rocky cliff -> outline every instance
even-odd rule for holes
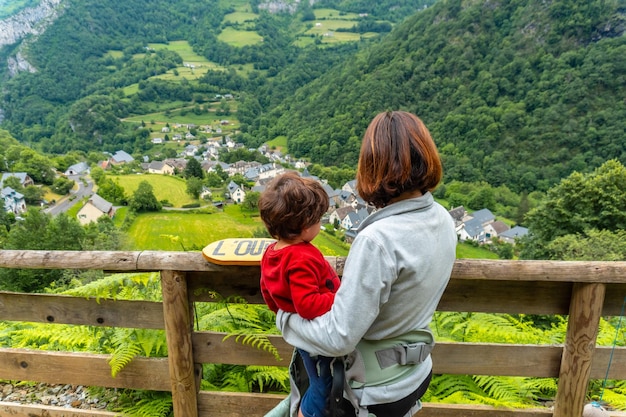
[[[42,0],[37,7],[27,8],[12,16],[0,21],[0,48],[4,46],[16,44],[29,35],[37,36],[41,33],[59,16],[62,11],[61,0]],[[28,62],[20,51],[16,55],[9,58],[7,63],[11,76],[20,71],[34,71],[34,69]]]

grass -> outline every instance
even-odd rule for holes
[[[166,175],[144,174],[138,175],[129,175],[111,176],[110,178],[121,186],[125,191],[126,197],[131,197],[137,188],[140,182],[147,181],[152,186],[154,194],[158,201],[167,200],[175,207],[182,207],[183,205],[198,202],[191,198],[186,192],[186,184],[184,180],[180,178]]]
[[[187,112],[184,116],[180,114],[180,111],[171,111],[168,116],[163,112],[158,112],[125,118],[123,122],[132,123],[139,123],[143,120],[150,129],[151,126],[153,133],[152,137],[162,137],[166,134],[159,131],[167,122],[172,126],[176,124],[186,125],[192,123],[200,126],[207,125],[211,125],[214,129],[218,127],[222,129],[222,134],[214,133],[207,136],[218,137],[234,133],[239,127],[239,121],[235,118],[237,114],[226,116],[217,116],[214,112],[197,115],[191,111]],[[177,130],[172,127],[172,130],[168,135],[171,139],[174,133],[186,132],[186,129]],[[230,124],[226,125],[221,125],[219,121],[224,119],[229,120]],[[154,125],[151,124],[154,120]],[[235,107],[234,104],[231,108]]]
[[[464,243],[458,243],[456,250],[456,255],[458,259],[498,259],[498,255],[486,249],[479,247],[474,246],[470,244]]]
[[[233,46],[237,47],[241,47],[250,45],[254,45],[262,42],[262,37],[255,32],[249,31],[242,31],[229,27],[227,27],[222,31],[218,37],[218,39]]]
[[[162,43],[151,43],[147,45],[154,50],[161,50],[165,49],[173,51],[179,54],[183,61],[183,65],[167,71],[166,73],[150,77],[150,79],[157,78],[172,81],[181,81],[185,79],[192,81],[200,78],[210,70],[225,70],[225,68],[215,63],[210,61],[204,57],[195,53],[188,41],[181,40],[179,41],[172,41],[166,44]],[[126,96],[136,94],[138,90],[138,84],[133,84],[123,88]],[[136,54],[133,58],[139,59],[145,56],[145,54]],[[107,52],[115,57],[116,50]]]
[[[237,11],[229,14],[224,17],[224,22],[234,23],[241,24],[252,21],[256,20],[258,18],[258,14],[242,11]]]
[[[358,14],[354,13],[343,13],[338,10],[329,8],[322,8],[318,9],[314,9],[314,12],[316,19],[322,19],[322,20],[331,18],[336,19],[351,20],[355,20],[359,19]]]
[[[160,250],[169,251],[200,250],[212,242],[227,238],[245,238],[252,237],[255,231],[264,227],[260,217],[241,210],[240,206],[230,205],[223,211],[209,214],[196,212],[164,211],[157,213],[147,213],[139,214],[128,231],[129,239],[129,250]],[[327,256],[347,256],[349,246],[342,242],[338,238],[321,232],[312,242]],[[122,213],[117,212],[116,217],[123,218]]]
[[[244,218],[240,211],[239,206],[227,206],[225,211],[209,214],[186,212],[172,212],[146,213],[138,215],[128,232],[129,238],[130,250],[163,250],[167,251],[200,250],[214,241],[226,238],[247,237],[252,237],[255,230],[263,226],[259,217],[250,217]]]
[[[287,142],[287,137],[285,136],[277,136],[272,140],[267,142],[267,145],[272,149],[276,148],[277,149],[284,153],[288,153]]]

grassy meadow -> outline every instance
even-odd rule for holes
[[[186,192],[186,182],[181,178],[172,176],[156,174],[142,174],[138,175],[113,175],[109,177],[124,189],[127,197],[131,197],[138,187],[139,183],[146,180],[152,186],[155,197],[160,201],[166,200],[174,206],[179,208],[184,205],[199,202],[190,197]]]
[[[263,226],[259,217],[244,219],[231,212],[239,210],[239,206],[231,206],[227,210],[209,214],[193,212],[171,211],[165,211],[158,213],[145,213],[138,215],[128,232],[130,236],[129,241],[132,250],[164,250],[169,251],[200,250],[211,242],[225,238],[252,237],[255,230]]]
[[[244,30],[238,30],[231,27],[227,27],[219,34],[218,38],[219,40],[229,44],[236,47],[240,47],[257,44],[263,41],[263,39],[257,32]]]

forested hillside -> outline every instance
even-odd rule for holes
[[[613,157],[625,162],[626,100],[626,38],[624,34],[626,5],[624,1],[595,2],[564,0],[544,1],[470,2],[438,1],[433,7],[412,16],[378,44],[360,52],[346,65],[336,67],[327,74],[303,88],[263,118],[250,137],[260,142],[281,134],[288,137],[290,150],[297,155],[310,155],[313,160],[325,164],[355,164],[361,133],[375,112],[401,108],[414,112],[423,118],[440,146],[445,160],[446,178],[468,181],[486,180],[493,185],[506,184],[516,191],[544,190],[574,170],[586,171]]]
[[[252,147],[285,136],[289,153],[324,165],[355,168],[361,134],[375,112],[399,108],[417,113],[431,129],[444,158],[446,180],[485,181],[494,186],[506,185],[515,192],[544,191],[575,170],[588,172],[614,157],[625,163],[626,98],[626,0],[479,1],[441,0],[436,2],[394,1],[326,0],[291,4],[293,12],[267,13],[268,4],[255,0],[163,1],[134,0],[116,2],[66,0],[61,16],[40,36],[0,49],[0,62],[20,52],[36,70],[10,78],[6,70],[2,73],[1,125],[16,138],[42,152],[59,154],[74,150],[114,151],[120,148],[139,156],[150,150],[149,131],[124,120],[160,117],[163,124],[191,110],[200,116],[216,112],[215,96],[234,93],[236,102],[227,107],[240,132],[239,139]],[[172,42],[184,42],[204,61],[202,71],[193,72]]]

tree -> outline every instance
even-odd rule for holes
[[[90,172],[91,177],[97,185],[99,185],[101,180],[105,178],[106,176],[105,170],[98,166],[97,166],[93,168],[92,168]]]
[[[39,186],[29,185],[23,189],[22,194],[24,195],[24,199],[27,203],[32,205],[40,203],[43,198],[44,192]]]
[[[137,189],[132,196],[130,204],[130,208],[136,212],[149,211],[157,211],[161,210],[162,206],[157,200],[153,192],[153,187],[145,180],[140,182]]]
[[[550,242],[560,237],[570,235],[587,236],[588,231],[595,230],[614,232],[626,229],[626,168],[618,160],[609,160],[590,174],[575,172],[547,192],[545,200],[541,202],[539,206],[529,211],[526,217],[526,225],[530,231],[530,236],[523,240],[523,249],[519,256],[528,259],[555,259],[556,253],[550,251]]]
[[[197,199],[198,199],[204,187],[203,182],[200,178],[194,177],[192,176],[187,179],[186,182],[187,187],[186,191],[192,198]]]
[[[223,185],[224,181],[216,172],[209,172],[208,171],[206,180],[209,187],[213,187],[215,188],[220,187]]]
[[[553,258],[561,260],[616,261],[626,261],[626,230],[620,230],[612,232],[605,230],[601,231],[593,229],[587,231],[585,235],[572,234],[559,237],[554,240],[548,245],[548,249],[551,253]]]
[[[195,178],[204,179],[204,172],[200,163],[197,159],[193,158],[189,158],[183,172],[183,176],[186,178],[197,177]]]
[[[260,192],[252,191],[250,191],[246,193],[244,200],[242,203],[242,208],[252,211],[258,209],[258,204],[260,196]]]
[[[56,193],[61,195],[65,195],[69,193],[69,192],[73,187],[75,183],[74,181],[67,178],[61,176],[55,179],[51,187],[51,190]]]
[[[61,214],[53,218],[47,214],[34,208],[29,208],[23,216],[24,220],[18,222],[13,225],[6,241],[4,249],[41,250],[82,250],[81,243],[85,235],[84,231],[76,219],[70,217],[65,214]],[[0,288],[14,291],[29,292],[40,292],[54,282],[62,278],[64,273],[60,270],[0,269]]]
[[[19,178],[15,176],[10,176],[4,180],[2,185],[4,186],[2,187],[9,187],[16,191],[21,192],[24,188],[21,183]]]
[[[119,184],[115,182],[111,179],[107,177],[102,177],[99,184],[98,193],[101,197],[110,202],[117,204],[125,204],[127,201],[124,189]]]

